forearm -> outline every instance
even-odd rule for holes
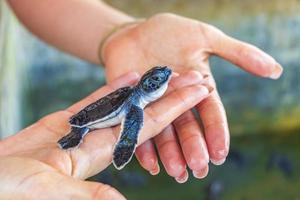
[[[99,63],[98,52],[98,48],[101,41],[115,26],[128,22],[133,21],[132,17],[112,8],[98,0],[16,0],[7,0],[19,19],[30,31],[48,43],[53,45],[57,48],[94,63]]]

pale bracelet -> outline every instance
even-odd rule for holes
[[[140,19],[130,22],[124,23],[114,27],[115,28],[113,28],[104,36],[99,45],[98,51],[98,55],[100,62],[100,63],[103,67],[104,65],[105,64],[102,56],[103,54],[102,55],[103,48],[106,42],[109,38],[120,30],[122,30],[122,29],[131,25],[134,25],[139,23],[145,21],[145,19]]]

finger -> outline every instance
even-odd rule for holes
[[[189,110],[177,118],[173,123],[177,132],[177,133],[185,159],[189,167],[193,171],[193,175],[197,178],[203,178],[207,175],[208,171],[208,167],[209,157],[205,139],[198,123],[193,113]]]
[[[226,115],[225,110],[221,101],[216,91],[214,91],[211,96],[210,96],[198,104],[196,107],[200,115],[205,132],[205,138],[208,149],[209,155],[211,162],[217,165],[224,163],[229,150],[229,132]]]
[[[162,132],[156,136],[154,138],[157,148],[161,161],[163,164],[166,171],[170,176],[174,177],[177,182],[179,183],[183,183],[187,181],[188,177],[188,173],[186,169],[186,164],[178,142],[176,136],[175,131],[172,125],[168,125]]]
[[[154,103],[145,109],[144,120],[144,126],[141,131],[138,144],[141,144],[147,140],[161,132],[162,130],[176,118],[185,111],[196,105],[200,101],[209,95],[208,89],[204,86],[198,84],[196,85],[188,86],[175,90]],[[107,167],[111,163],[113,148],[119,134],[120,126],[116,128],[109,128],[96,130],[86,136],[84,141],[79,148],[70,151],[70,155],[73,165],[72,176],[84,179],[85,178],[93,175]]]
[[[67,109],[67,110],[72,112],[75,113],[79,111],[85,107],[86,106],[94,102],[100,98],[108,94],[121,87],[132,85],[138,81],[139,75],[138,73],[134,72],[130,72],[126,74],[119,77],[109,84],[106,85],[97,90],[82,100],[76,103]]]
[[[135,154],[137,159],[143,168],[150,172],[151,175],[156,175],[158,174],[160,170],[158,162],[157,153],[156,155],[155,147],[152,140],[150,139],[141,144],[139,147],[137,147]]]
[[[210,43],[213,53],[229,61],[247,71],[255,75],[275,79],[279,78],[282,73],[283,69],[272,57],[253,45],[240,41],[229,36],[225,34],[216,28],[206,24],[207,33],[206,34],[209,38]]]

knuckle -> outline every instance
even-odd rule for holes
[[[222,100],[221,102],[220,98],[208,98],[204,100],[197,106],[200,113],[206,113],[208,111],[213,110],[217,112],[220,112],[225,114],[225,111],[223,107]]]
[[[145,114],[146,116],[144,117],[148,119],[154,124],[152,125],[159,124],[163,121],[162,120],[159,116],[157,112],[150,106],[148,107],[147,108]],[[152,127],[155,128],[155,126]]]
[[[172,146],[172,145],[175,141],[171,139],[167,139],[169,140],[164,140],[164,141],[157,144],[158,149],[161,151],[163,151],[165,149],[169,149],[168,146]]]
[[[217,115],[213,116],[212,116],[202,121],[204,122],[203,124],[205,131],[209,131],[210,128],[219,127],[217,128],[222,127],[222,128],[224,131],[223,127],[226,127],[227,125],[227,120],[220,116],[215,116]]]
[[[188,145],[190,143],[188,142],[194,141],[198,141],[200,138],[200,134],[197,134],[193,132],[190,132],[188,135],[187,133],[185,137],[181,139],[181,142],[182,146]]]
[[[185,113],[179,117],[174,121],[175,125],[177,128],[181,128],[192,125],[195,125],[196,121],[196,120],[192,113]]]
[[[174,92],[175,99],[176,98],[179,100],[183,107],[187,107],[189,104],[187,100],[191,95],[194,91],[189,87],[185,87],[183,91],[181,89],[181,91],[177,89]]]
[[[147,107],[147,109],[145,111],[145,118],[144,127],[146,131],[152,134],[150,135],[154,135],[160,132],[164,125],[164,121],[162,117],[163,116],[158,115],[156,111],[150,106],[151,107]],[[148,128],[145,128],[146,127]]]

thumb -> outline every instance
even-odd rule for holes
[[[247,71],[255,75],[274,79],[278,79],[281,75],[283,70],[280,64],[273,58],[269,55],[258,48],[252,45],[245,42],[240,41],[229,36],[225,34],[216,28],[211,26],[205,26],[209,36],[211,47],[212,45],[212,53],[217,55],[225,59]]]
[[[125,198],[115,189],[107,185],[99,183],[87,181],[82,181],[60,173],[56,170],[49,166],[36,160],[26,158],[9,156],[0,158],[0,175],[1,179],[0,182],[1,187],[0,188],[1,199],[20,199],[43,200],[53,200],[51,199],[60,200],[70,199],[83,200],[93,200],[97,199],[106,200],[124,200]]]

